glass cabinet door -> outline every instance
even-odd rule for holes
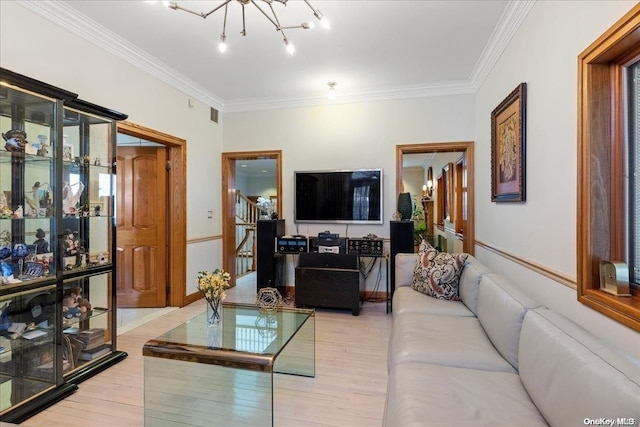
[[[2,279],[0,286],[6,289],[28,283],[55,279],[54,249],[56,240],[54,192],[55,182],[53,149],[56,139],[55,111],[58,107],[56,101],[16,89],[10,86],[2,86],[0,93],[0,130],[4,147],[0,149],[0,268]]]
[[[52,285],[23,292],[14,293],[10,295],[0,296],[0,413],[5,410],[57,385],[57,371],[58,367],[55,342],[56,321],[56,286]],[[71,359],[63,356],[62,369],[68,368]]]
[[[65,339],[70,340],[74,349],[74,358],[70,373],[86,364],[111,353],[112,332],[111,328],[113,312],[110,308],[112,274],[108,273],[90,275],[64,282],[62,302],[62,331]]]
[[[111,255],[113,216],[112,202],[113,198],[113,178],[111,162],[112,158],[111,153],[112,121],[107,120],[71,109],[65,108],[63,127],[62,209],[63,213],[61,235],[62,267],[65,273],[111,265]]]

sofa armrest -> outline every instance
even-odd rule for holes
[[[414,253],[398,253],[395,257],[395,287],[396,289],[403,286],[411,286],[413,278],[413,274],[416,263],[418,260],[418,254]]]

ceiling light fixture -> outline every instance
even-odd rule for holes
[[[309,29],[313,28],[312,22],[304,22],[298,25],[288,26],[281,25],[278,17],[273,7],[273,3],[279,3],[286,6],[288,0],[236,0],[242,7],[242,28],[241,35],[246,36],[245,10],[245,6],[252,4],[273,24],[276,29],[282,36],[287,51],[290,55],[294,53],[294,47],[287,37],[284,30],[295,29]],[[219,5],[208,12],[198,12],[185,8],[174,2],[162,2],[169,8],[175,10],[183,11],[206,19],[209,16],[218,10],[224,7],[225,11],[223,25],[223,29],[218,46],[220,52],[224,53],[227,49],[226,38],[227,6],[232,0],[225,0]],[[303,0],[311,9],[315,17],[325,29],[330,29],[330,24],[326,17],[317,9],[312,6],[308,0]],[[271,11],[272,17],[257,3],[263,1]]]
[[[331,101],[332,100],[336,98],[336,91],[335,87],[337,83],[335,82],[329,82],[327,83],[328,87],[328,97]]]

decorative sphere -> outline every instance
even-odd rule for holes
[[[259,309],[263,311],[269,312],[273,312],[277,310],[282,304],[283,300],[281,295],[276,288],[271,288],[267,287],[259,290],[256,300],[256,304]]]

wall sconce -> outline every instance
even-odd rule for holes
[[[433,174],[432,169],[430,166],[427,171],[427,182],[423,187],[423,198],[430,198],[432,197],[433,187]]]

